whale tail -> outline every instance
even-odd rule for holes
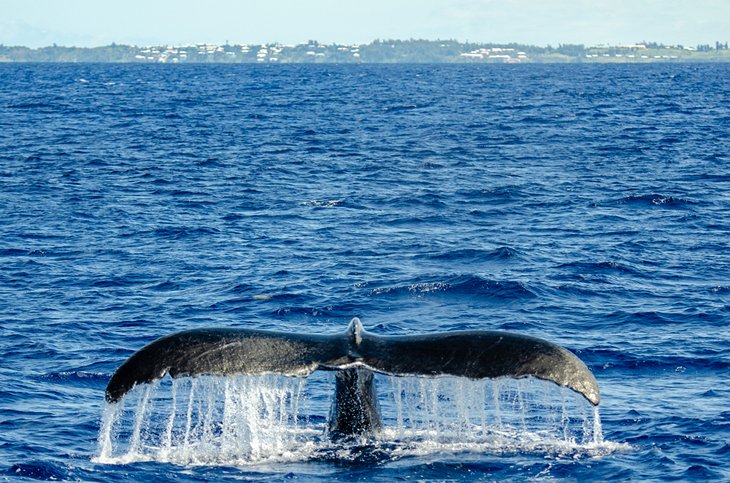
[[[229,328],[188,330],[160,338],[139,350],[118,368],[106,388],[106,400],[111,403],[118,401],[137,384],[154,381],[168,374],[172,377],[207,375],[263,374],[268,373],[305,377],[317,369],[338,371],[335,399],[333,405],[330,430],[344,434],[358,434],[377,429],[380,424],[372,372],[397,376],[418,375],[452,375],[475,379],[506,377],[518,378],[533,377],[549,381],[579,393],[596,406],[600,401],[599,389],[593,374],[579,358],[560,346],[538,338],[506,332],[478,330],[403,336],[379,336],[365,331],[358,319],[353,319],[345,332],[333,335],[296,334],[262,330]]]

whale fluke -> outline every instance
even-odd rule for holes
[[[276,374],[305,377],[317,369],[338,371],[336,389],[329,429],[344,434],[359,434],[376,429],[381,425],[371,371],[397,376],[416,375],[452,375],[475,379],[506,377],[518,378],[533,377],[549,381],[577,392],[596,406],[601,400],[595,377],[580,359],[562,347],[538,338],[506,332],[476,330],[405,336],[379,336],[365,331],[358,319],[353,319],[346,332],[332,335],[297,334],[263,330],[230,328],[188,330],[160,338],[139,350],[118,368],[106,388],[106,400],[111,403],[117,402],[137,384],[154,381],[168,374],[172,377],[205,375]]]
[[[305,377],[324,364],[336,367],[348,363],[346,341],[340,336],[291,334],[255,329],[211,328],[183,331],[160,338],[139,350],[120,366],[111,379],[106,389],[106,401],[115,403],[137,384],[151,382],[168,374],[172,377],[211,375],[262,374],[270,373]]]
[[[584,363],[571,352],[555,344],[542,339],[519,334],[497,331],[483,331],[475,330],[411,336],[364,337],[361,345],[362,363],[377,372],[395,375],[449,375],[466,377],[474,379],[508,377],[516,378],[533,377],[555,383],[579,393],[594,405],[599,405],[600,393],[596,379]]]

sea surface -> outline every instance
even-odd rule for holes
[[[730,480],[730,64],[670,64],[640,65],[0,65],[0,479],[105,481],[204,480],[394,481],[405,480],[617,481]],[[173,331],[203,327],[240,327],[310,333],[339,333],[357,316],[369,332],[402,335],[466,329],[504,330],[542,337],[572,350],[593,370],[601,389],[600,417],[574,393],[540,381],[377,377],[387,430],[358,444],[331,442],[324,433],[333,386],[332,374],[316,372],[307,380],[278,377],[183,378],[135,388],[123,415],[105,403],[104,388],[117,367],[138,348]]]

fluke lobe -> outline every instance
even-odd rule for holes
[[[474,379],[506,377],[518,378],[533,377],[549,381],[574,390],[596,406],[600,401],[599,389],[593,374],[579,358],[560,346],[538,338],[508,332],[476,330],[405,336],[379,336],[365,331],[359,319],[354,318],[344,333],[329,335],[287,333],[263,330],[230,328],[188,330],[160,338],[139,350],[123,363],[112,377],[106,389],[106,400],[111,403],[117,402],[137,384],[151,382],[168,374],[172,377],[205,375],[278,374],[304,377],[319,369],[336,371],[336,392],[330,415],[329,430],[332,436],[360,435],[376,431],[382,425],[378,407],[373,372],[396,376],[419,375],[433,376],[444,375],[460,376]]]

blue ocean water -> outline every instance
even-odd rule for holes
[[[730,66],[724,64],[411,66],[34,65],[0,64],[0,473],[2,478],[98,481],[268,479],[391,481],[401,479],[440,480],[730,480],[730,318]],[[546,338],[572,350],[594,371],[602,391],[600,412],[605,445],[563,449],[482,444],[458,449],[440,446],[404,454],[382,449],[363,458],[315,457],[259,464],[188,464],[158,460],[99,461],[105,386],[114,370],[136,350],[156,338],[183,329],[212,326],[251,327],[297,332],[338,333],[356,315],[372,333],[407,334],[464,329],[501,329]],[[331,386],[324,380],[311,385],[309,398],[325,405]],[[301,416],[322,423],[317,406]]]

